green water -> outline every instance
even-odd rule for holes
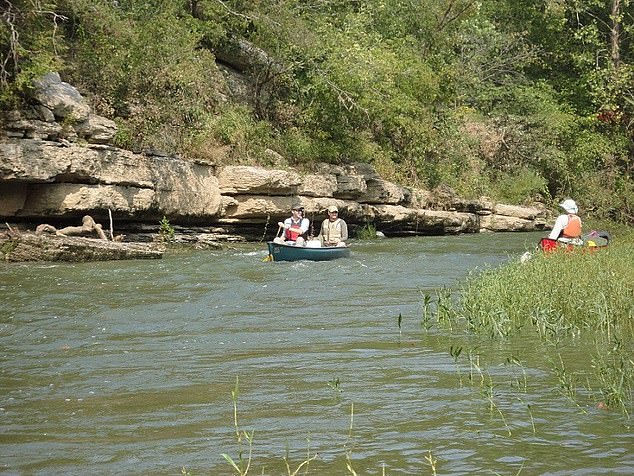
[[[458,284],[471,270],[515,259],[538,240],[538,233],[412,238],[353,243],[353,257],[329,262],[264,262],[266,245],[253,243],[221,251],[196,251],[167,255],[163,260],[70,264],[0,264],[0,475],[179,474],[184,466],[192,475],[232,475],[222,453],[238,458],[231,393],[239,377],[238,415],[241,428],[254,432],[250,474],[288,475],[283,457],[288,456],[292,472],[309,455],[320,454],[308,467],[308,474],[349,474],[346,458],[358,475],[434,474],[427,457],[435,458],[437,474],[588,474],[634,474],[633,434],[624,415],[597,409],[590,398],[580,405],[563,396],[548,352],[529,334],[510,342],[487,341],[441,328],[422,327],[422,294]],[[566,348],[584,363],[590,358],[589,348]],[[450,349],[463,349],[456,362]]]

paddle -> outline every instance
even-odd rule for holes
[[[274,261],[273,260],[273,258],[271,254],[270,253],[261,261],[266,262]],[[275,236],[275,238],[279,237],[281,230],[282,232],[283,226],[284,225],[280,225],[277,232]]]

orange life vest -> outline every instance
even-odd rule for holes
[[[579,238],[581,235],[581,230],[582,226],[580,218],[576,215],[572,214],[569,214],[568,217],[569,218],[568,223],[564,228],[561,236],[567,238]]]

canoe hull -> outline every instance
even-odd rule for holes
[[[548,238],[542,238],[538,244],[539,249],[546,253],[561,251],[571,252],[577,250],[593,252],[608,246],[608,240],[603,237],[600,241],[598,237],[593,240],[585,239],[584,240],[582,245],[575,245],[568,243],[563,243],[559,241]]]
[[[271,242],[267,242],[270,257],[274,261],[297,261],[301,260],[320,261],[327,261],[351,256],[349,247],[329,247],[313,248],[289,245]]]

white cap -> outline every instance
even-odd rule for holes
[[[574,200],[570,199],[565,199],[560,205],[566,212],[575,214],[578,212],[578,208]]]

